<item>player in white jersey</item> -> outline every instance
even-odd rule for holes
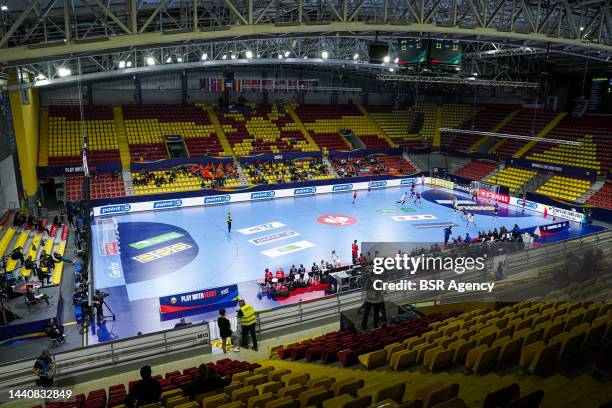
[[[405,192],[403,192],[400,198],[400,199],[397,203],[402,205],[400,206],[404,206],[406,199],[407,193]]]

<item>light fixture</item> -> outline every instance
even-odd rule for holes
[[[231,57],[232,60],[235,60],[236,59],[236,55],[232,54]]]
[[[8,11],[8,7],[6,5],[2,5],[0,8],[2,11]]]
[[[328,51],[322,51],[321,53],[321,57],[324,59],[328,59],[329,55]]]
[[[457,71],[460,71],[460,67],[455,67],[456,72]]]
[[[359,55],[357,52],[355,55],[354,53],[353,60],[357,60],[359,59]]]
[[[393,68],[389,68],[390,73],[391,72],[394,72],[396,70]]]
[[[128,68],[130,68],[132,66],[132,62],[131,61],[127,61],[126,66]]]
[[[383,57],[383,61],[384,63],[388,63],[390,62],[390,58],[388,55]]]
[[[278,59],[282,59],[283,58],[282,54],[278,54]]]
[[[470,80],[474,80],[477,79],[473,76],[469,77],[466,79]]]
[[[226,60],[227,59],[227,55],[225,54],[223,54],[222,57],[223,60]]]
[[[245,53],[246,58],[248,59],[252,59],[253,57],[253,52],[251,50],[247,50]]]
[[[126,64],[126,62],[124,61],[120,61],[118,65],[120,69],[121,69],[125,68]]]
[[[584,27],[582,25],[580,28],[580,31],[584,31]]]
[[[285,57],[286,58],[290,56],[290,52],[289,51],[285,51],[284,55]]]
[[[170,57],[169,56],[166,60],[166,63],[171,63],[172,62],[172,58]]]
[[[201,57],[201,60],[206,60],[208,59],[208,55],[207,53],[203,53]]]
[[[177,57],[177,61],[178,63],[182,63],[183,61],[182,57]]]
[[[473,76],[478,76],[478,74],[479,73],[475,72],[474,71]]]
[[[304,54],[303,59],[308,59],[308,57],[309,56],[305,55]]]
[[[156,64],[156,63],[155,59],[151,56],[148,56],[146,59],[146,64],[150,66],[152,66]]]
[[[399,59],[397,56],[394,60],[394,62],[396,65],[399,61]]]
[[[45,80],[48,79],[42,74],[38,74],[36,77],[37,82],[38,81]]]
[[[71,75],[71,70],[66,68],[59,68],[57,72],[60,77],[66,77]]]
[[[260,54],[256,54],[258,55],[255,57],[260,58]]]

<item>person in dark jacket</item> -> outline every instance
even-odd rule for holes
[[[201,364],[198,368],[198,375],[183,388],[183,396],[188,396],[192,401],[195,400],[196,395],[203,394],[208,392],[215,391],[229,385],[230,381],[224,378],[218,376],[212,372],[210,370],[206,364]]]
[[[129,393],[125,401],[125,405],[129,408],[140,407],[145,405],[159,402],[162,390],[160,385],[151,375],[151,367],[147,365],[142,367],[140,370],[141,380],[131,388]]]
[[[227,351],[227,339],[230,338],[232,346],[232,351],[239,352],[240,348],[238,344],[238,340],[237,335],[232,333],[230,321],[225,317],[226,311],[225,309],[219,309],[219,317],[217,321],[220,333],[222,340],[222,348],[224,355]]]

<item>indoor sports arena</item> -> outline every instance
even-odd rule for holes
[[[135,0],[0,0],[0,406],[11,408],[612,408],[612,6],[608,0],[527,1],[489,0],[394,1],[390,0],[208,0],[139,2]]]

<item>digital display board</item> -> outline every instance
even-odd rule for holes
[[[398,48],[398,65],[405,65],[425,63],[427,60],[427,41],[419,38],[413,38],[411,39],[403,39],[399,41]]]
[[[449,40],[432,40],[430,46],[430,54],[429,61],[433,64],[460,65],[462,54],[461,45],[459,41]]]
[[[594,77],[591,81],[591,90],[589,95],[588,108],[588,112],[599,113],[612,113],[612,77]]]

